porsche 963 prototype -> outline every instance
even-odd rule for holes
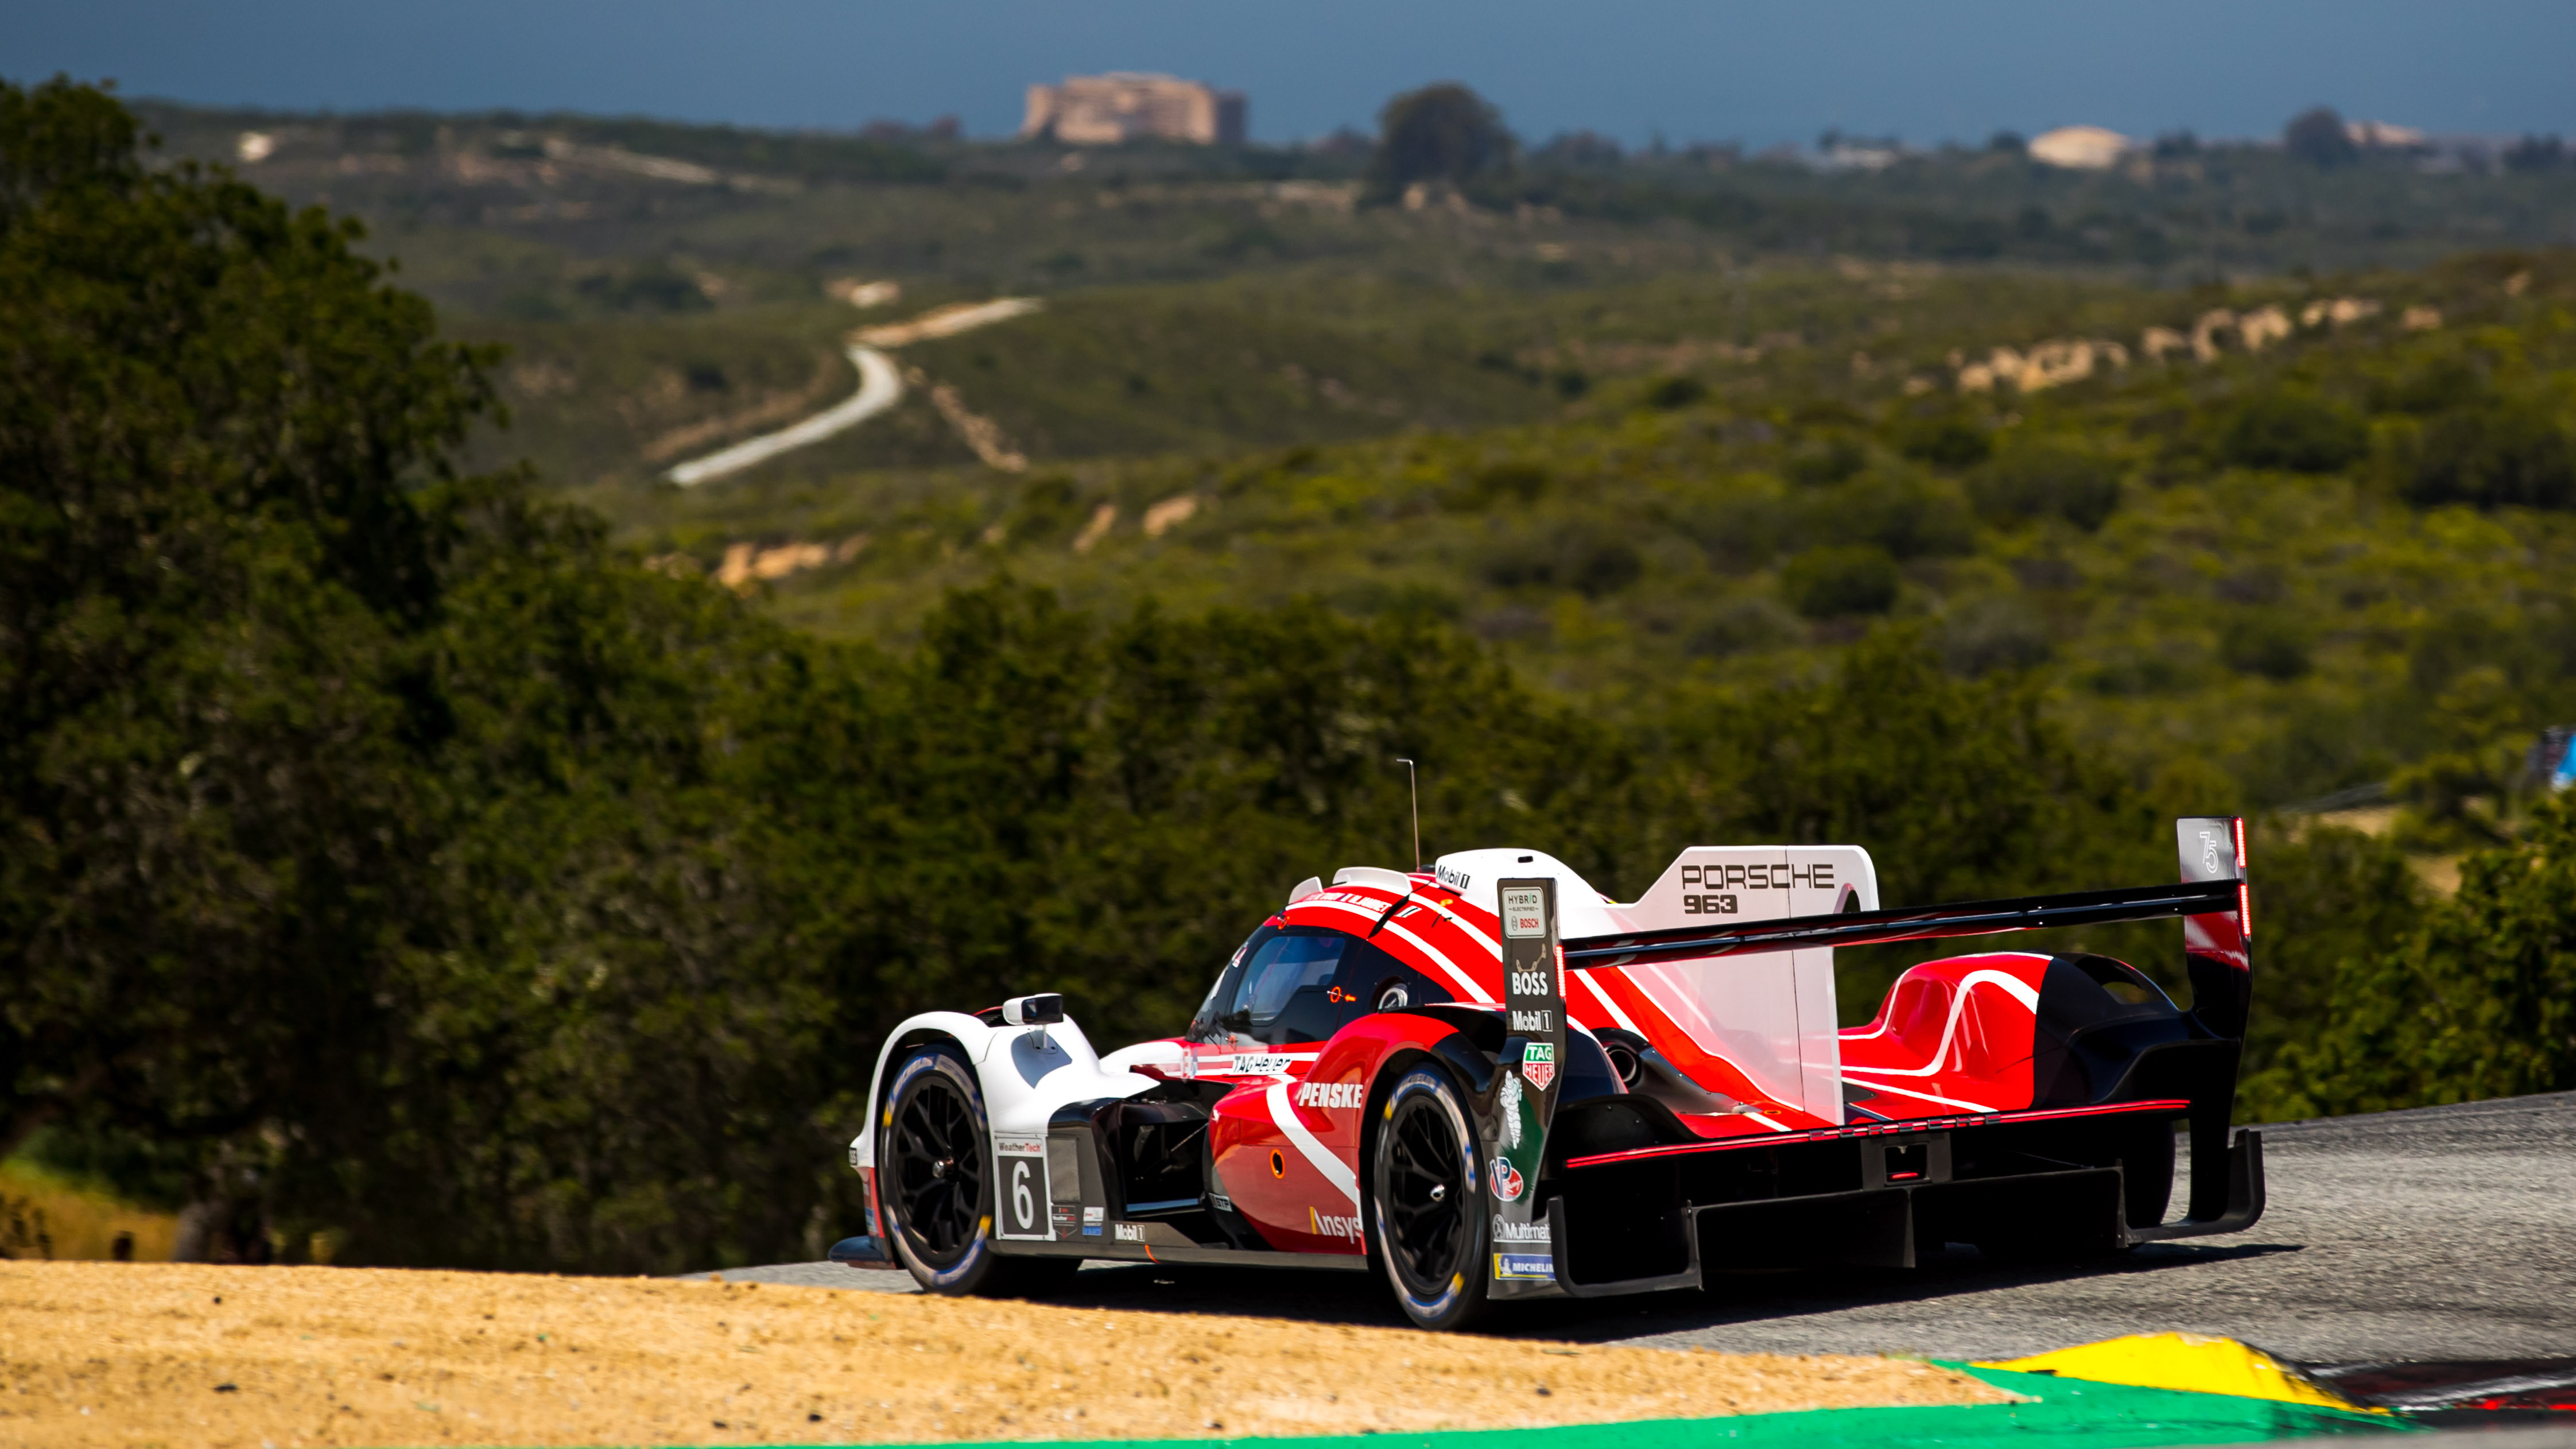
[[[2180,884],[1882,911],[1871,857],[1855,846],[1686,849],[1638,901],[1616,904],[1543,852],[1492,848],[1442,856],[1428,873],[1357,867],[1305,883],[1236,950],[1184,1032],[1099,1054],[1053,994],[1027,994],[985,1011],[920,1014],[890,1033],[872,1076],[869,1127],[849,1149],[866,1189],[869,1233],[841,1256],[889,1255],[931,1292],[1040,1294],[1086,1259],[1288,1265],[1379,1274],[1415,1324],[1457,1329],[1509,1299],[1622,1294],[1691,1286],[1722,1270],[1823,1263],[1900,1268],[1952,1241],[2012,1255],[2108,1253],[2142,1241],[2242,1230],[2263,1211],[2260,1136],[2229,1123],[2250,994],[2250,925],[2241,819],[2179,821]],[[1997,950],[1927,961],[1904,972],[1868,1025],[1837,1029],[1834,948],[2153,919],[2181,919],[2190,1002],[2179,1006],[2135,967],[2100,955]],[[2169,1222],[2179,1124],[2189,1145],[2187,1210]]]

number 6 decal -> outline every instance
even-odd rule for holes
[[[1047,1240],[1053,1238],[1044,1136],[996,1134],[994,1142],[1003,1188],[997,1236],[1005,1238]]]

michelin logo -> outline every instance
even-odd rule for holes
[[[1295,1105],[1328,1109],[1359,1109],[1365,1107],[1365,1084],[1360,1082],[1336,1083],[1318,1083],[1309,1081],[1300,1085],[1295,1095]]]
[[[1494,1277],[1499,1280],[1553,1281],[1555,1274],[1551,1257],[1539,1254],[1499,1252],[1494,1254]]]

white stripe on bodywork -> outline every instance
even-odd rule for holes
[[[1943,1070],[1957,1026],[1967,1007],[1971,990],[1981,984],[1994,985],[2004,990],[2025,1008],[2035,1013],[2039,998],[2038,990],[2015,976],[1997,970],[1978,970],[1965,977],[1952,1001],[1939,1045],[1929,1064],[1918,1068],[1873,1067],[1850,1063],[1844,1063],[1844,1072],[1865,1072],[1875,1076],[1925,1077],[1934,1075]]]
[[[1468,974],[1434,946],[1406,928],[1391,922],[1384,928],[1387,932],[1400,936],[1420,950],[1445,972],[1479,1004],[1494,1004],[1495,998]]]
[[[1406,928],[1395,924],[1390,920],[1382,929],[1411,943],[1437,965],[1478,1004],[1495,1004],[1495,998],[1437,948]],[[1341,902],[1312,901],[1300,903],[1299,910],[1321,909],[1344,911],[1375,923],[1400,903],[1391,903],[1385,910],[1377,911]],[[1415,896],[1418,903],[1433,904]]]
[[[1875,1039],[1886,1034],[1892,1024],[1882,1015],[1875,1029],[1864,1033],[1846,1033],[1841,1038],[1846,1042],[1855,1042]],[[2023,960],[2043,961],[2049,959],[2043,953],[2009,952],[1990,953],[1987,959],[2008,956]]]
[[[1347,1198],[1356,1210],[1360,1201],[1356,1173],[1336,1157],[1299,1119],[1291,1102],[1288,1084],[1284,1082],[1271,1086],[1266,1098],[1274,1122],[1312,1167]]]
[[[1788,1132],[1792,1129],[1764,1115],[1747,1109],[1742,1111],[1741,1115],[1775,1132]]]
[[[1427,897],[1415,896],[1415,900],[1427,906],[1486,949],[1498,962],[1503,958],[1499,943],[1440,903]]]
[[[1567,973],[1583,984],[1602,1005],[1618,1027],[1640,1036],[1644,1035],[1633,1021],[1606,991],[1594,980],[1591,971]],[[1618,968],[1602,968],[1614,971]]]
[[[1845,1082],[1874,1092],[1881,1091],[1896,1093],[1946,1106],[1982,1113],[1992,1113],[2001,1109],[1875,1081],[1862,1082],[1846,1077]]]

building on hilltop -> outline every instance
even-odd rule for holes
[[[2050,165],[2073,169],[2106,169],[2117,164],[2137,143],[2120,133],[2093,125],[2077,125],[2054,129],[2034,138],[2028,145],[2028,154],[2034,159]]]
[[[1032,84],[1028,89],[1022,135],[1080,145],[1115,144],[1146,137],[1206,144],[1241,144],[1246,138],[1246,101],[1243,94],[1160,74],[1114,72],[1095,76],[1068,76],[1060,85]]]

